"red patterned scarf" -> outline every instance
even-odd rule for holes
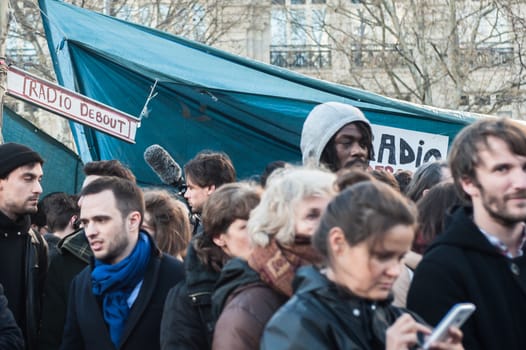
[[[286,246],[279,244],[276,240],[272,239],[266,247],[256,247],[249,258],[248,263],[250,267],[259,273],[261,280],[280,293],[289,297],[293,295],[292,283],[296,270],[303,265],[317,264],[322,261],[321,257],[314,248],[310,245],[310,237],[305,237],[297,236],[292,246]]]

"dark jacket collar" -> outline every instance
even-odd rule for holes
[[[86,238],[84,230],[82,228],[68,235],[63,238],[58,242],[57,247],[60,253],[63,254],[67,251],[85,263],[89,264],[93,255],[92,251]]]
[[[369,300],[355,295],[349,290],[331,281],[314,266],[306,266],[298,269],[293,283],[293,287],[296,294],[307,293],[314,293],[327,299],[333,300],[339,303],[343,298],[353,304],[363,304],[379,306],[390,306],[393,300],[391,295],[387,299],[380,301]]]
[[[233,292],[240,287],[261,281],[258,273],[250,267],[246,261],[239,258],[231,258],[225,265],[222,270],[212,297],[213,308],[212,313],[217,318],[220,314],[232,292]]]
[[[418,322],[426,324],[421,318],[407,310],[392,306],[392,296],[380,301],[365,299],[354,294],[346,288],[339,286],[330,280],[313,266],[306,266],[298,269],[294,283],[295,293],[299,298],[306,294],[311,294],[305,297],[312,300],[319,305],[323,305],[325,310],[332,315],[332,319],[342,327],[347,334],[352,334],[358,348],[375,349],[385,348],[385,332],[395,321],[401,315],[405,312],[409,312]]]
[[[188,293],[190,294],[204,292],[211,292],[219,276],[219,272],[214,271],[200,261],[193,245],[195,238],[195,236],[188,246],[186,255],[184,260],[185,278]]]
[[[26,233],[29,231],[31,224],[30,216],[28,214],[20,216],[16,221],[14,221],[8,217],[2,212],[0,210],[0,228],[14,232],[16,231],[19,232]]]
[[[496,255],[501,255],[499,251],[487,240],[473,221],[473,207],[459,207],[451,215],[446,222],[444,233],[438,236],[436,240],[429,247],[426,252],[427,254],[438,247],[446,245],[459,247],[467,249],[480,251],[485,254]]]

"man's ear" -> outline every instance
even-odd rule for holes
[[[215,193],[216,187],[215,185],[211,185],[209,186],[208,187],[207,194],[209,195],[213,193],[214,191]]]
[[[215,244],[220,247],[224,247],[226,244],[225,240],[224,239],[224,234],[220,234],[212,239],[214,243]]]
[[[130,226],[130,228],[133,229],[137,228],[138,229],[140,228],[141,220],[142,216],[141,215],[138,211],[134,211],[129,214]]]
[[[329,231],[328,238],[328,243],[331,255],[336,257],[342,253],[348,244],[345,237],[343,230],[339,227],[334,227]]]
[[[464,192],[471,197],[477,196],[479,193],[479,187],[477,182],[473,179],[469,177],[465,176],[460,179],[460,183]]]
[[[69,224],[72,228],[77,229],[78,229],[78,216],[76,215],[74,215],[70,218],[69,223]]]

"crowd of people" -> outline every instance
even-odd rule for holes
[[[139,188],[133,173],[118,160],[93,161],[84,165],[85,180],[79,194],[52,193],[41,199],[44,157],[23,144],[9,143],[0,145],[0,350],[211,349],[418,349],[453,305],[469,302],[476,306],[474,314],[460,327],[452,326],[427,349],[526,349],[526,263],[524,254],[526,209],[526,129],[508,119],[483,119],[465,127],[453,140],[447,160],[428,161],[415,171],[389,172],[368,167],[375,156],[372,143],[374,137],[370,122],[359,109],[344,103],[328,102],[316,106],[305,120],[301,137],[302,165],[276,160],[263,170],[259,183],[238,180],[230,156],[220,151],[201,151],[184,166],[185,194],[157,188]]]

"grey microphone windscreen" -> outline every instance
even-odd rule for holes
[[[179,185],[182,177],[182,171],[180,166],[164,148],[158,144],[154,144],[147,148],[144,153],[144,158],[146,162],[159,177],[164,184],[171,185]]]

